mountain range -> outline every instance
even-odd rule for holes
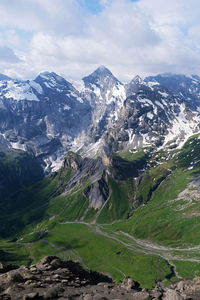
[[[62,258],[77,260],[85,267],[108,274],[115,282],[121,282],[123,278],[129,276],[136,280],[145,288],[151,288],[157,285],[159,289],[182,278],[193,278],[200,275],[200,260],[199,256],[200,240],[200,196],[199,192],[200,180],[200,77],[170,74],[163,74],[142,79],[137,75],[130,83],[122,83],[106,68],[102,66],[79,82],[71,83],[55,73],[42,73],[33,80],[22,81],[0,75],[0,225],[0,262],[31,265],[46,255],[56,255]]]
[[[179,147],[193,134],[199,131],[200,111],[200,79],[197,75],[187,76],[183,75],[165,74],[148,77],[143,80],[137,75],[130,83],[122,84],[106,67],[102,66],[80,81],[72,84],[57,74],[46,72],[40,74],[33,80],[17,80],[1,74],[0,79],[0,146],[4,148],[11,148],[24,150],[33,153],[37,158],[47,174],[57,170],[61,167],[64,157],[69,150],[77,152],[84,156],[93,157],[103,153],[109,154],[124,150],[133,151],[151,145],[162,147]]]

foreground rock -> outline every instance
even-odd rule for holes
[[[15,299],[21,299],[25,300],[32,299],[58,299],[101,300],[112,299],[118,300],[123,299],[146,300],[161,299],[170,300],[193,299],[195,300],[200,299],[200,278],[196,278],[192,280],[181,281],[172,285],[164,290],[157,288],[151,291],[151,290],[140,289],[139,284],[130,278],[125,279],[121,285],[114,285],[109,277],[100,274],[92,271],[86,271],[77,263],[70,261],[63,261],[54,256],[47,256],[38,263],[29,267],[23,266],[16,268],[16,266],[7,266],[0,264],[1,268],[0,279],[0,299],[4,300]]]

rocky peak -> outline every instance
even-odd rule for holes
[[[53,72],[43,72],[39,74],[34,81],[42,85],[43,87],[58,90],[56,91],[61,92],[66,89],[75,90],[75,89],[70,82],[69,82],[59,75]]]
[[[115,84],[120,83],[118,79],[112,74],[110,70],[103,66],[98,67],[93,73],[88,76],[83,78],[84,83],[86,88],[91,88],[93,84],[94,85],[95,85],[101,89],[107,89],[114,85]]]
[[[131,83],[139,84],[143,83],[143,79],[138,75],[137,75],[132,79]]]
[[[107,76],[108,75],[113,76],[113,75],[109,69],[102,65],[98,67],[93,73],[94,75],[94,73],[98,74],[102,76],[102,75]]]
[[[144,84],[144,82],[142,78],[138,75],[136,75],[131,81],[129,84],[126,84],[126,91],[127,97],[133,95],[131,94],[137,93],[140,87],[140,85]]]
[[[109,76],[110,77],[114,77],[112,73],[109,69],[104,66],[99,66],[97,69],[92,72],[89,76],[83,78],[88,78],[88,77],[92,78],[99,77],[105,77]]]

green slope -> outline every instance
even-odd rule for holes
[[[0,247],[0,260],[7,262],[13,261],[27,263],[31,260],[38,261],[42,256],[52,254],[67,258],[78,259],[82,264],[101,272],[109,273],[117,281],[122,280],[124,276],[131,276],[145,287],[151,287],[155,285],[156,280],[163,280],[167,284],[171,280],[177,280],[176,276],[191,277],[200,275],[200,256],[199,252],[200,238],[200,196],[198,191],[200,171],[200,142],[198,135],[189,139],[181,150],[175,150],[163,151],[143,150],[138,153],[119,153],[115,161],[117,168],[109,167],[109,174],[107,183],[109,187],[109,196],[103,207],[99,210],[90,207],[85,191],[91,183],[90,175],[86,174],[70,191],[66,190],[71,179],[76,172],[76,166],[72,168],[68,161],[73,162],[75,154],[70,153],[64,164],[63,168],[56,174],[34,185],[12,194],[9,198],[17,205],[0,216],[0,232],[1,236]],[[88,225],[79,223],[87,221],[98,225]],[[124,166],[121,174],[122,167],[118,165],[119,161]],[[178,274],[174,274],[174,264]],[[132,163],[130,169],[128,163]],[[20,253],[24,254],[22,259]],[[135,169],[132,173],[133,165]]]
[[[4,149],[0,148],[0,204],[5,197],[18,189],[32,184],[40,180],[44,177],[43,171],[39,163],[33,155],[24,151]]]

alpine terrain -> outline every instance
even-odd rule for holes
[[[42,266],[39,260],[48,255],[60,262],[55,256],[65,260],[76,260],[84,268],[88,279],[89,269],[102,274],[110,281],[118,284],[130,277],[137,281],[146,299],[184,299],[170,297],[175,289],[178,297],[182,292],[180,285],[177,281],[187,278],[194,282],[199,282],[196,277],[200,276],[200,77],[196,75],[189,76],[167,73],[143,79],[136,75],[129,83],[122,83],[105,66],[101,66],[91,74],[76,82],[72,83],[54,73],[45,72],[40,74],[33,80],[22,81],[0,74],[0,205],[1,209],[0,222],[0,262],[9,264]],[[2,289],[2,295],[9,295],[9,290]],[[169,292],[165,287],[171,284],[173,292]],[[154,289],[153,293],[146,291],[141,288]],[[24,267],[27,273],[34,267]],[[193,291],[186,285],[191,297]],[[123,284],[115,288],[121,291]],[[7,281],[5,273],[2,280]]]

